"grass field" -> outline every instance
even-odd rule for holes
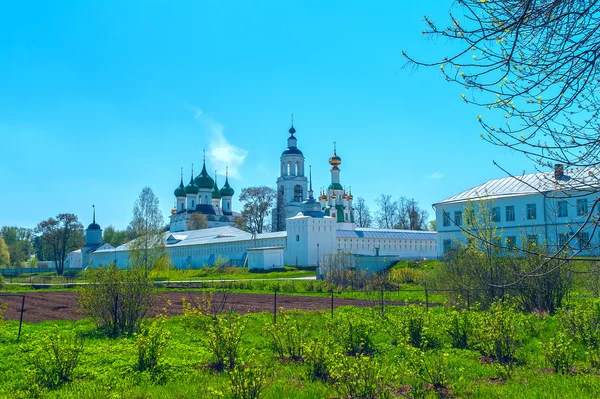
[[[272,314],[264,313],[243,315],[238,322],[246,323],[239,351],[239,361],[249,361],[264,375],[265,383],[260,398],[342,398],[353,384],[362,379],[379,387],[375,397],[442,397],[517,398],[530,397],[591,398],[600,396],[600,379],[587,360],[585,347],[573,342],[569,348],[576,355],[572,366],[566,373],[556,373],[545,357],[552,337],[556,336],[558,329],[556,317],[538,318],[530,314],[520,319],[515,362],[508,378],[503,367],[476,349],[477,343],[466,349],[455,349],[445,326],[451,313],[441,308],[431,310],[427,316],[422,308],[389,308],[384,319],[370,309],[345,308],[338,311],[333,321],[327,312],[302,312],[289,314],[289,320],[281,319],[276,328],[282,334],[290,331],[289,326],[300,326],[301,338],[309,346],[313,340],[326,348],[332,376],[324,381],[311,379],[310,362],[278,358],[265,331],[273,324]],[[75,331],[83,340],[83,348],[71,381],[52,389],[39,387],[28,358],[38,355],[39,348],[49,344],[49,338],[41,336],[55,328],[51,323],[26,324],[24,329],[27,333],[19,344],[13,341],[18,323],[5,322],[4,342],[0,347],[0,374],[4,383],[0,386],[0,396],[8,398],[42,397],[47,398],[204,398],[233,397],[229,372],[216,372],[210,365],[213,357],[207,340],[207,323],[197,316],[182,316],[169,319],[165,325],[171,336],[155,372],[137,371],[137,349],[135,337],[105,338],[89,320],[56,323],[61,332]],[[418,349],[408,344],[405,338],[407,320],[413,320],[416,314],[425,324],[426,343]],[[363,342],[368,341],[367,358],[348,356],[344,348],[348,341],[347,332],[350,324]],[[435,387],[423,366],[429,367],[431,373],[442,374],[443,386]],[[420,353],[429,358],[424,364]]]

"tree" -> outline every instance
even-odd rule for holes
[[[393,200],[391,195],[381,194],[375,201],[380,206],[376,214],[376,220],[379,228],[390,229],[395,228],[398,224],[398,204]]]
[[[355,215],[355,220],[358,227],[366,228],[371,227],[373,222],[371,214],[369,208],[366,203],[365,199],[361,197],[357,197],[356,203],[354,207]]]
[[[436,220],[433,220],[429,221],[429,226],[428,230],[431,231],[437,231],[437,227]]]
[[[51,251],[53,259],[56,265],[56,271],[58,275],[62,275],[64,271],[64,264],[67,254],[83,245],[83,226],[78,220],[76,215],[67,213],[63,213],[54,218],[50,218],[39,223],[35,229],[36,233],[40,234],[43,242]]]
[[[147,271],[151,270],[156,262],[161,258],[166,256],[163,226],[164,220],[159,207],[159,201],[152,191],[150,187],[144,187],[134,205],[133,216],[131,223],[132,232],[137,238],[129,243],[130,255],[130,260],[132,267],[141,267]]]
[[[0,238],[0,267],[6,267],[10,265],[10,254],[9,249],[4,240],[1,236]]]
[[[127,230],[117,230],[114,226],[110,225],[103,230],[103,242],[112,245],[113,247],[117,247],[129,241],[129,234]]]
[[[245,217],[241,216],[234,216],[233,219],[233,225],[234,227],[244,231],[246,231],[247,227],[247,221]]]
[[[276,198],[276,191],[270,187],[264,186],[252,187],[242,189],[240,200],[243,205],[242,215],[246,220],[246,230],[252,233],[261,234],[266,226],[266,219],[271,209]]]
[[[554,196],[558,190],[566,197],[578,197],[597,193],[600,186],[598,171],[600,148],[597,144],[600,138],[599,109],[597,95],[600,83],[597,56],[600,50],[600,2],[596,0],[587,1],[565,0],[510,0],[500,1],[462,0],[454,2],[450,12],[450,24],[443,29],[426,16],[427,29],[424,34],[442,37],[456,43],[459,50],[434,62],[419,61],[404,53],[411,65],[437,66],[446,80],[460,85],[466,90],[461,96],[466,103],[482,107],[486,113],[477,116],[483,130],[481,137],[489,143],[520,152],[533,161],[538,169],[556,167],[558,179],[539,177],[548,180],[543,183],[557,186],[557,190],[539,192],[543,197]],[[566,255],[559,249],[545,254],[548,245],[521,251],[524,256],[537,255],[549,263],[558,259],[562,261],[557,268],[576,260],[579,250]],[[586,178],[573,180],[580,186],[576,191],[562,189],[556,180],[568,180],[561,177],[563,168],[586,168]],[[591,224],[597,229],[597,216],[593,213],[598,199],[583,218],[583,226]],[[517,275],[511,285],[528,277],[543,277],[534,271],[531,275]],[[541,264],[537,269],[544,270],[547,264]],[[458,11],[463,15],[461,19],[456,16]],[[515,176],[501,167],[508,175]]]
[[[23,265],[30,257],[35,252],[32,243],[32,229],[21,228],[14,226],[4,226],[0,231],[0,235],[4,240],[8,248],[10,254],[11,264],[14,267],[22,267]]]
[[[282,185],[278,191],[277,195],[276,206],[274,210],[273,221],[273,231],[285,231],[286,227],[286,219],[284,203],[284,189]]]
[[[423,34],[442,37],[457,43],[460,50],[436,62],[419,61],[404,53],[413,65],[439,66],[445,80],[458,83],[470,92],[462,95],[465,102],[496,111],[506,119],[505,124],[489,123],[480,115],[478,119],[486,133],[482,137],[490,143],[522,152],[540,165],[561,164],[584,167],[597,164],[599,152],[597,145],[599,126],[598,120],[599,110],[597,95],[600,83],[597,56],[600,50],[600,2],[596,0],[588,1],[566,0],[516,0],[496,1],[460,0],[450,9],[450,25],[442,29],[428,17],[425,18],[428,28]],[[457,11],[463,14],[462,19],[456,16]]]
[[[186,226],[186,230],[195,230],[204,229],[208,228],[207,217],[199,213],[193,213],[187,222]]]

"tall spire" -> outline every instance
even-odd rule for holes
[[[289,130],[289,132],[293,137],[293,135],[296,131],[295,127],[294,129],[293,120],[293,114],[291,114],[291,126]]]
[[[336,141],[333,142],[334,146],[334,155],[338,155],[336,153]]]
[[[309,191],[311,192],[313,191],[312,186],[312,165],[309,165]]]
[[[93,221],[94,225],[96,223],[95,216],[95,205],[93,205]]]

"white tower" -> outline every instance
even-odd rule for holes
[[[95,207],[93,204],[93,222],[89,225],[85,231],[85,245],[82,251],[82,267],[87,267],[89,264],[89,253],[97,248],[102,245],[102,230],[100,226],[96,223],[95,216]]]
[[[234,191],[229,184],[228,179],[228,168],[226,168],[226,180],[224,185],[221,189],[220,192],[222,199],[222,211],[224,215],[232,217],[232,198],[234,194]]]
[[[187,211],[196,211],[196,202],[199,191],[199,187],[195,184],[193,174],[193,164],[192,166],[192,170],[190,182],[185,188],[185,191],[187,199]]]
[[[292,117],[292,124],[289,130],[290,135],[287,141],[288,147],[282,154],[280,160],[280,176],[277,180],[277,186],[278,192],[283,193],[283,207],[285,214],[285,219],[294,216],[301,211],[301,204],[307,196],[308,180],[305,174],[304,164],[305,160],[303,153],[297,148],[297,140],[294,135],[296,131],[293,125],[293,114]]]

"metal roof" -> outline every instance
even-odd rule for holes
[[[454,203],[477,199],[487,198],[489,199],[510,196],[521,196],[556,191],[557,193],[573,191],[587,191],[594,193],[600,191],[600,168],[582,168],[578,169],[565,170],[563,179],[558,180],[554,178],[554,172],[544,172],[519,176],[514,176],[491,180],[485,183],[460,193],[434,204],[434,206],[444,204]]]
[[[436,232],[426,231],[403,230],[387,229],[363,228],[358,228],[355,230],[337,230],[335,235],[339,238],[353,238],[376,239],[400,239],[407,240],[405,239],[414,240],[436,240]]]

